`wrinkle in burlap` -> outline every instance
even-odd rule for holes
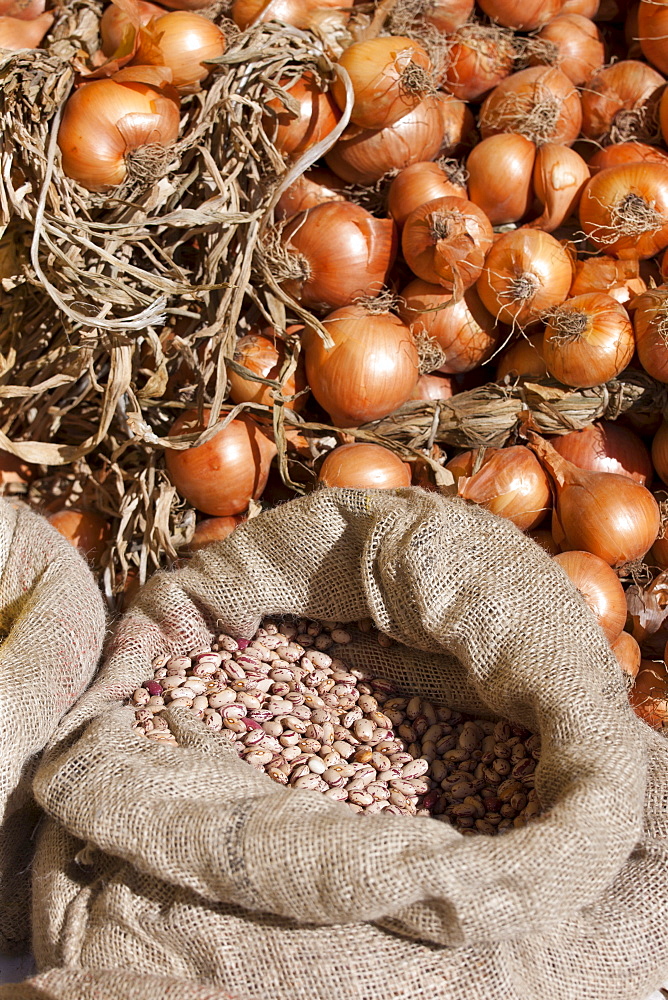
[[[100,655],[105,623],[103,602],[88,566],[72,545],[43,518],[19,504],[0,499],[0,753],[0,950],[22,948],[29,936],[31,838],[38,814],[31,792],[31,783],[38,755],[65,714],[90,681]]]
[[[155,576],[122,621],[100,677],[64,721],[34,780],[36,797],[53,819],[41,832],[35,871],[34,947],[38,965],[156,972],[233,989],[244,1000],[408,1000],[502,995],[507,1000],[598,1000],[641,1000],[668,975],[668,866],[666,862],[668,748],[631,713],[618,664],[581,598],[555,563],[511,524],[467,503],[409,489],[390,492],[325,490],[252,519],[176,573]],[[284,788],[240,761],[226,740],[177,709],[168,714],[184,747],[157,746],[132,729],[133,711],[118,703],[151,674],[151,658],[162,651],[183,652],[207,640],[211,624],[248,637],[263,616],[288,613],[352,622],[366,615],[400,644],[386,650],[363,636],[344,654],[356,665],[396,680],[402,688],[480,715],[511,718],[542,734],[542,754],[535,781],[546,814],[538,821],[495,838],[463,836],[442,821],[382,815],[359,816],[315,793]]]

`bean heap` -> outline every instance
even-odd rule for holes
[[[243,759],[283,785],[322,792],[328,798],[346,803],[354,812],[431,816],[449,822],[465,834],[493,834],[524,825],[541,812],[533,781],[540,750],[539,738],[518,725],[474,718],[415,696],[402,695],[391,681],[355,670],[334,654],[353,639],[351,633],[336,622],[264,621],[251,642],[220,633],[209,648],[194,649],[186,656],[160,656],[153,663],[155,676],[132,694],[137,726],[151,740],[178,745],[162,713],[166,706],[186,707],[210,729],[228,732]],[[359,631],[372,632],[369,621],[358,622]],[[376,632],[378,642],[385,647],[392,641]]]

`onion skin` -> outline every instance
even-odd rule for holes
[[[458,495],[484,506],[493,513],[507,518],[523,531],[537,527],[551,508],[551,492],[548,478],[537,459],[528,448],[519,445],[496,450],[490,455],[486,453],[481,469],[469,477],[461,477],[457,483]]]
[[[307,72],[291,84],[286,80],[280,81],[280,85],[285,87],[292,99],[298,102],[300,112],[295,118],[288,110],[279,96],[267,101],[267,108],[271,108],[274,114],[266,114],[263,119],[263,125],[266,133],[279,152],[289,159],[296,159],[331,133],[340,119],[340,112],[330,92],[320,89],[312,72]]]
[[[113,56],[123,41],[125,33],[130,29],[134,31],[134,25],[126,11],[112,2],[104,11],[99,25],[102,52],[109,57]],[[136,5],[133,5],[141,25],[147,25],[149,21],[166,13],[163,7],[145,0],[136,0]]]
[[[137,50],[133,58],[133,65],[142,66],[146,65],[167,66],[172,72],[172,85],[182,94],[191,93],[198,90],[202,81],[210,74],[212,67],[206,63],[221,56],[226,49],[226,39],[220,28],[203,16],[189,11],[178,10],[164,14],[139,30]]]
[[[94,563],[98,563],[105,550],[109,533],[109,524],[104,516],[92,511],[67,508],[50,515],[48,519],[51,524],[57,531],[71,542],[80,552]]]
[[[638,358],[642,366],[649,375],[661,382],[668,383],[668,351],[667,347],[668,315],[668,290],[661,288],[649,290],[633,301],[633,320]]]
[[[265,23],[269,21],[278,21],[303,29],[310,29],[320,22],[320,18],[334,15],[342,25],[346,22],[354,0],[234,0],[231,12],[235,24],[242,30],[253,24]]]
[[[501,31],[497,26],[485,26],[474,22],[464,25],[448,39],[446,63],[440,81],[447,90],[460,100],[474,101],[484,96],[512,72],[516,55],[513,33]]]
[[[370,443],[353,443],[340,446],[334,449],[325,457],[318,474],[318,481],[325,486],[360,489],[393,489],[411,486],[411,467],[386,447]]]
[[[234,360],[255,374],[267,378],[278,380],[281,369],[285,361],[285,344],[275,334],[272,328],[268,327],[260,333],[251,333],[239,339],[235,349]],[[267,385],[246,379],[231,368],[228,372],[230,384],[230,398],[234,403],[253,402],[268,406],[273,406],[275,390]],[[302,410],[308,398],[305,374],[302,363],[298,362],[296,370],[286,381],[283,392],[287,396],[299,394],[295,400],[285,402],[285,407],[296,412]],[[295,332],[302,327],[294,327],[291,332]]]
[[[624,307],[611,297],[600,292],[592,292],[569,299],[555,310],[548,320],[543,341],[543,355],[549,372],[557,379],[567,385],[577,388],[586,388],[605,383],[618,375],[627,367],[636,349],[632,325]]]
[[[523,218],[531,207],[533,199],[533,184],[532,177],[536,155],[536,145],[521,135],[514,133],[501,133],[484,139],[474,147],[468,157],[466,165],[469,174],[468,187],[470,200],[480,207],[494,226],[515,222]]]
[[[402,169],[392,181],[388,193],[388,211],[397,224],[401,228],[412,211],[429,201],[443,197],[452,197],[467,198],[467,191],[464,185],[455,183],[449,179],[445,170],[439,164],[429,161],[420,161]]]
[[[635,713],[645,722],[654,729],[661,730],[668,721],[668,668],[663,660],[659,661],[642,659],[634,684],[629,693],[629,699]]]
[[[53,24],[54,16],[53,12],[44,12],[37,17],[29,20],[6,16],[0,16],[0,50],[13,51],[19,51],[37,48]]]
[[[271,461],[276,452],[275,444],[265,436],[256,422],[243,413],[204,444],[181,451],[170,449],[166,451],[165,462],[171,481],[181,495],[199,511],[218,517],[239,514],[246,510],[251,499],[259,499],[266,485]],[[200,422],[197,410],[186,410],[175,422],[169,432],[169,437],[200,432],[206,427],[210,411],[205,409],[203,413],[204,424]]]
[[[432,374],[426,374],[420,376],[412,393],[409,399],[422,400],[430,400],[449,399],[458,391],[451,378],[444,376]]]
[[[346,201],[343,181],[330,171],[320,167],[314,167],[304,173],[283,192],[278,201],[275,208],[275,218],[279,220],[288,219],[308,209],[330,201]]]
[[[593,175],[601,170],[630,163],[647,162],[663,163],[668,166],[668,154],[658,147],[635,141],[629,141],[615,144],[598,149],[588,161],[589,171]]]
[[[586,162],[575,151],[566,146],[546,143],[537,150],[533,173],[533,186],[538,201],[543,204],[543,211],[539,217],[525,225],[531,228],[539,228],[546,232],[551,233],[556,229],[577,210],[583,189],[590,177]]]
[[[33,20],[39,17],[45,11],[45,0],[0,0],[0,16],[5,16],[21,20]]]
[[[668,166],[658,163],[642,162],[608,168],[595,174],[584,188],[580,201],[579,214],[581,226],[592,244],[606,254],[622,259],[647,259],[654,256],[668,245]],[[627,213],[633,213],[633,218],[627,222]]]
[[[575,263],[575,274],[570,291],[570,298],[590,292],[598,291],[610,296],[623,305],[627,305],[632,299],[646,291],[646,286],[640,274],[638,261],[621,261],[605,256],[595,256]]]
[[[439,370],[446,374],[456,374],[470,371],[482,364],[491,356],[504,333],[495,320],[482,304],[475,288],[469,289],[459,301],[454,300],[452,295],[440,286],[417,279],[403,289],[399,309],[400,316],[410,328],[414,336],[424,333],[435,339],[447,358]]]
[[[521,336],[508,348],[501,355],[498,362],[495,377],[497,381],[502,381],[506,375],[514,375],[527,378],[543,378],[548,374],[542,350],[543,332],[525,336]]]
[[[552,557],[558,563],[581,594],[611,644],[618,638],[626,622],[627,612],[625,593],[617,575],[605,561],[587,551],[571,550]]]
[[[348,305],[360,297],[378,295],[385,284],[396,255],[398,242],[396,228],[392,220],[376,218],[360,206],[347,202],[328,202],[311,209],[289,222],[283,231],[282,240],[288,252],[304,259],[306,263],[305,276],[284,281],[281,287],[306,307],[320,311],[327,311]]]
[[[582,92],[582,134],[587,138],[599,142],[643,138],[636,133],[646,131],[659,101],[661,90],[665,84],[663,77],[649,66],[636,60],[622,60],[600,70],[592,78]]]
[[[558,548],[549,530],[539,528],[527,533],[534,541],[550,555],[553,556],[558,554]]]
[[[146,145],[171,145],[178,136],[180,120],[178,101],[154,87],[143,83],[119,83],[112,79],[102,79],[90,82],[74,92],[65,105],[58,135],[64,173],[92,191],[103,191],[122,183],[128,175],[127,156]]]
[[[582,430],[551,438],[550,443],[560,455],[581,469],[593,472],[606,472],[626,476],[644,486],[651,481],[653,471],[650,456],[642,440],[631,430],[612,421],[595,422]]]
[[[235,516],[215,517],[207,518],[197,523],[193,537],[187,546],[187,552],[195,552],[214,542],[220,541],[229,536],[236,527],[245,520],[245,515],[233,515]]]
[[[664,484],[668,485],[668,423],[664,420],[653,437],[651,453],[652,462],[657,474]]]
[[[660,0],[641,0],[638,10],[638,35],[642,51],[646,59],[662,73],[668,73],[668,45],[666,45],[666,37],[668,33],[668,6]]]
[[[576,13],[562,13],[542,28],[537,37],[556,46],[557,52],[554,62],[563,73],[577,86],[585,84],[605,63],[605,45],[602,34],[591,19]]]
[[[537,454],[551,478],[555,492],[552,526],[553,537],[563,552],[574,549],[593,552],[614,568],[643,557],[655,541],[660,525],[659,507],[649,490],[625,476],[608,473],[583,471],[561,457],[551,444],[530,431],[526,431],[530,446]]]
[[[361,306],[348,306],[332,313],[322,322],[334,340],[334,348],[327,349],[317,332],[307,327],[303,336],[306,374],[313,396],[329,414],[336,427],[353,427],[388,415],[409,399],[418,377],[418,353],[408,328],[399,318],[389,313],[371,314]]]
[[[487,251],[492,244],[493,234],[492,226],[482,210],[468,200],[457,197],[436,198],[420,206],[409,215],[404,224],[402,235],[402,248],[404,259],[416,275],[426,281],[455,291],[456,297],[472,285],[480,275]]]
[[[634,680],[637,675],[640,667],[642,656],[641,650],[639,644],[629,632],[622,631],[616,640],[611,643],[611,649],[617,659],[624,674]]]
[[[529,31],[540,27],[550,21],[560,13],[564,0],[527,0],[519,4],[513,0],[479,0],[479,4],[482,10],[493,20],[504,26],[518,30]]]
[[[431,4],[422,12],[422,18],[428,23],[439,29],[443,34],[449,34],[453,32],[468,20],[474,8],[474,0],[432,0]]]
[[[523,134],[527,139],[540,143],[549,142],[571,146],[579,136],[582,122],[582,107],[579,93],[569,78],[556,67],[529,67],[507,77],[487,96],[480,111],[479,126],[483,138],[503,132],[512,132]],[[543,114],[537,116],[536,107],[545,109]]]

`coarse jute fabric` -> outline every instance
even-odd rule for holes
[[[19,950],[29,937],[31,836],[39,813],[30,789],[37,758],[58,724],[90,681],[100,656],[105,626],[103,599],[83,558],[45,519],[18,503],[0,499],[0,742],[0,950]]]
[[[188,983],[183,980],[146,973],[140,977],[135,973],[115,970],[84,971],[55,969],[19,983],[0,985],[0,1000],[245,1000],[219,988]]]
[[[668,976],[668,745],[632,714],[617,661],[583,601],[558,565],[510,523],[472,505],[414,489],[392,491],[323,490],[256,517],[194,557],[186,568],[152,578],[122,621],[98,679],[60,726],[34,780],[36,798],[52,818],[40,831],[34,883],[34,947],[38,967],[147,970],[237,990],[255,1000],[468,1000],[497,996],[510,1000],[554,1000],[642,1000]],[[500,837],[466,837],[436,819],[378,815],[360,817],[315,793],[284,788],[239,759],[223,734],[213,733],[181,709],[167,713],[181,747],[158,746],[132,729],[133,710],[120,702],[152,674],[151,659],[161,652],[182,653],[207,641],[214,626],[248,638],[263,617],[286,614],[353,622],[367,615],[398,643],[388,650],[362,636],[344,654],[354,665],[395,680],[399,688],[481,716],[509,718],[542,735],[542,754],[535,781],[545,815]]]

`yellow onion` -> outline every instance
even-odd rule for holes
[[[531,207],[533,196],[533,185],[532,178],[536,153],[536,145],[521,135],[510,133],[503,133],[485,138],[475,146],[467,158],[466,167],[469,175],[468,186],[470,200],[483,210],[493,225],[501,225],[517,221],[524,217]]]
[[[608,472],[626,476],[645,486],[652,479],[652,462],[647,449],[640,437],[630,429],[614,421],[594,422],[583,430],[575,431],[552,438],[550,443],[561,456],[571,462],[579,468],[594,472]]]
[[[533,173],[533,186],[536,197],[543,206],[542,215],[525,225],[551,233],[556,229],[570,216],[577,211],[582,191],[590,176],[587,165],[580,155],[568,146],[546,143],[537,150]]]
[[[571,297],[595,291],[603,292],[622,304],[627,305],[646,290],[646,285],[640,274],[639,262],[635,260],[618,260],[605,256],[596,256],[575,262],[575,274],[570,291]]]
[[[568,77],[555,67],[529,67],[505,78],[485,99],[480,112],[479,125],[483,138],[502,132],[515,132],[538,144],[549,142],[571,146],[579,135],[582,121],[582,110],[579,92]]]
[[[665,82],[662,76],[645,63],[631,59],[618,61],[598,71],[582,91],[582,135],[599,143],[649,139],[655,131],[658,105]]]
[[[541,522],[551,507],[551,495],[549,481],[539,462],[527,447],[519,445],[496,450],[485,456],[481,468],[467,477],[460,477],[457,483],[458,495],[485,507],[493,513],[508,518],[523,531],[534,528]]]
[[[343,181],[326,168],[314,167],[299,176],[283,193],[276,204],[275,215],[277,220],[288,219],[297,214],[315,206],[330,201],[346,201]]]
[[[548,58],[537,58],[536,62],[549,62],[556,65],[577,86],[584,85],[605,62],[605,45],[603,36],[591,19],[576,13],[562,13],[541,29],[537,37],[547,45]]]
[[[352,443],[339,446],[328,453],[321,466],[318,475],[318,481],[326,486],[359,489],[392,489],[410,486],[411,480],[411,467],[386,447],[370,443]]]
[[[172,71],[172,84],[181,93],[190,93],[198,89],[200,84],[209,74],[212,67],[206,63],[221,56],[225,50],[226,40],[222,30],[204,16],[188,11],[179,10],[168,13],[151,21],[139,30],[137,49],[132,64],[141,65],[165,66]]]
[[[609,643],[613,643],[619,636],[626,622],[627,612],[625,593],[617,575],[603,559],[587,551],[572,550],[553,556],[554,561],[558,563],[581,594],[606,636]]]
[[[110,532],[109,523],[103,515],[88,509],[65,508],[50,515],[48,519],[51,524],[57,531],[71,542],[82,554],[91,560],[94,564],[98,563],[106,548]]]
[[[311,29],[317,26],[324,15],[336,14],[340,24],[345,24],[354,0],[234,0],[231,13],[235,24],[243,30],[252,24],[264,23],[270,21],[282,22],[303,29]]]
[[[413,210],[405,221],[402,234],[402,248],[404,259],[413,272],[425,281],[453,290],[457,298],[475,282],[481,272],[487,251],[492,244],[493,236],[492,226],[483,211],[471,202],[460,197],[443,197],[428,202]]]
[[[642,659],[634,684],[629,693],[629,698],[634,711],[645,722],[654,729],[661,730],[668,722],[668,667],[665,660],[652,660]]]
[[[99,26],[102,52],[108,56],[112,56],[119,48],[130,30],[133,34],[137,28],[166,13],[162,6],[144,0],[134,0],[132,7],[133,17],[131,17],[128,9],[113,2],[105,9],[102,15]]]
[[[668,245],[668,166],[660,163],[636,162],[602,170],[594,175],[584,188],[580,201],[579,212],[580,223],[587,237],[595,247],[605,253],[620,259],[646,259],[652,257]]]
[[[661,287],[648,290],[633,301],[633,320],[638,358],[643,368],[654,378],[662,382],[668,382],[668,288]]]
[[[285,344],[270,326],[259,332],[251,333],[240,338],[237,342],[233,360],[256,375],[269,379],[278,380],[286,358]],[[230,385],[230,397],[234,403],[251,402],[273,406],[275,391],[271,386],[246,378],[230,367],[228,374]],[[294,373],[285,381],[282,391],[284,396],[296,396],[296,398],[285,403],[286,408],[298,411],[304,408],[308,395],[301,358]],[[292,333],[297,332],[302,327],[296,326],[290,328],[285,332]]]
[[[548,374],[542,350],[543,332],[535,334],[519,336],[517,340],[500,355],[496,371],[496,381],[501,381],[508,375],[531,378],[543,378]]]
[[[8,16],[0,16],[0,50],[13,51],[20,51],[26,49],[33,49],[40,45],[44,37],[51,27],[54,20],[54,15],[51,11],[43,13],[31,20],[25,20]]]
[[[611,643],[611,648],[624,674],[633,680],[637,675],[640,667],[642,656],[641,650],[639,644],[629,632],[622,631],[616,640]]]
[[[420,206],[437,198],[452,196],[465,199],[467,195],[465,184],[460,181],[460,171],[456,168],[452,171],[448,171],[448,165],[429,161],[421,161],[403,168],[391,182],[388,193],[388,211],[399,227],[402,227],[409,214]]]
[[[263,118],[263,124],[267,134],[279,152],[291,159],[296,159],[309,149],[324,139],[335,127],[341,115],[330,92],[321,89],[314,74],[310,71],[293,81],[282,80],[280,84],[297,104],[299,109],[296,115],[286,107],[281,97],[274,98],[267,102],[267,108],[271,110]]]
[[[552,311],[548,319],[543,340],[543,354],[548,371],[564,384],[578,388],[586,388],[604,383],[614,378],[626,368],[634,355],[635,345],[632,325],[625,308],[613,298],[601,292],[591,292],[569,299]]]

